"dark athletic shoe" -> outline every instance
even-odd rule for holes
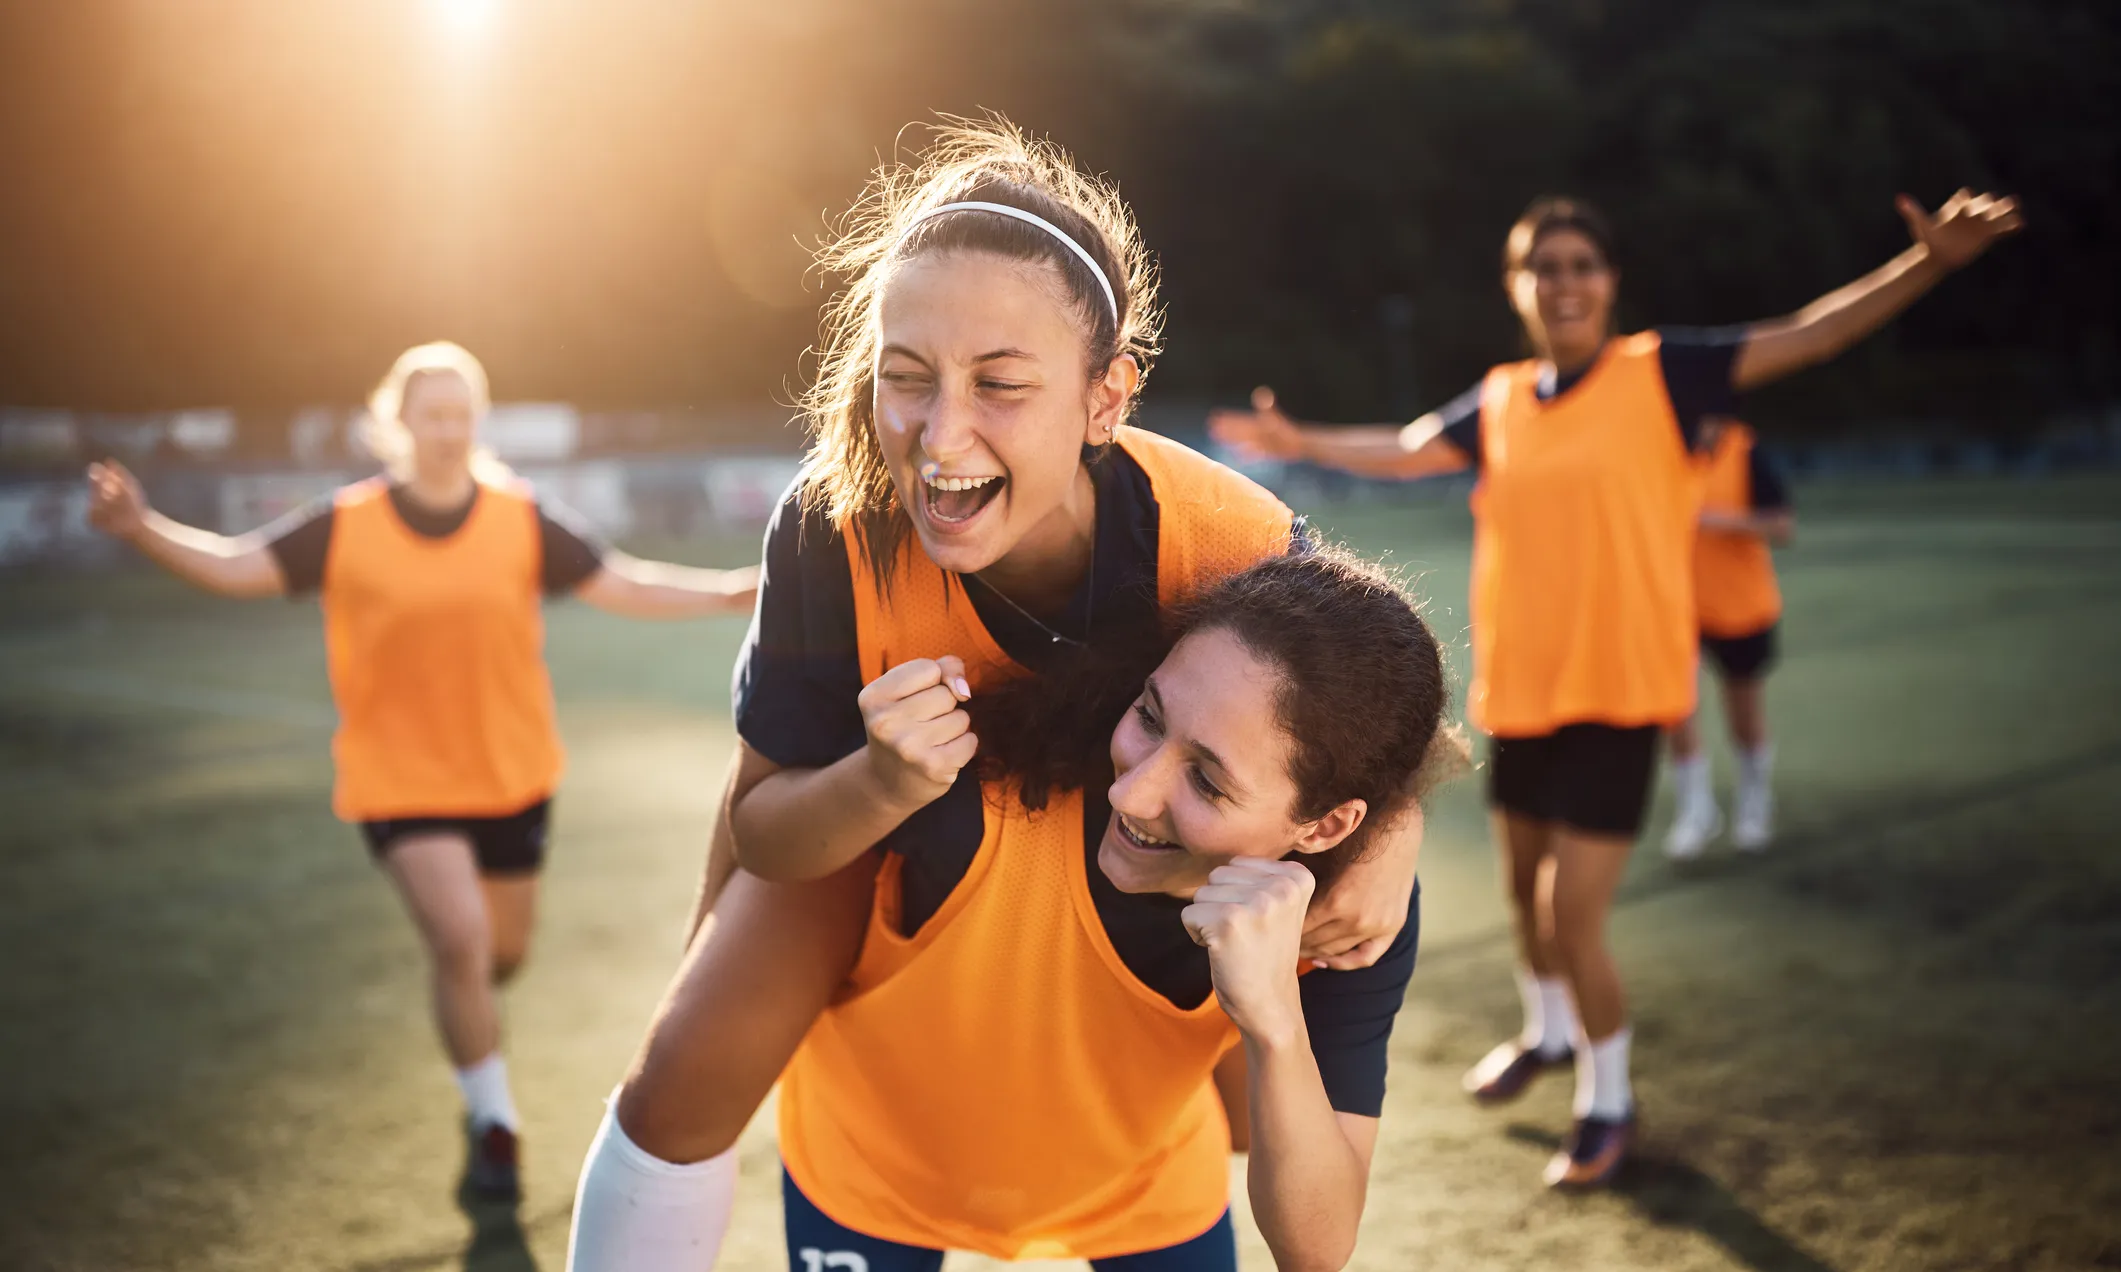
[[[504,1126],[495,1124],[480,1128],[467,1123],[468,1154],[463,1187],[470,1194],[483,1200],[511,1202],[521,1200],[518,1135]]]
[[[1636,1136],[1637,1113],[1632,1109],[1622,1119],[1592,1118],[1578,1119],[1562,1150],[1549,1163],[1545,1171],[1545,1180],[1550,1187],[1565,1190],[1588,1190],[1609,1186],[1621,1168]]]
[[[1499,1045],[1463,1076],[1462,1087],[1475,1101],[1483,1105],[1503,1104],[1517,1099],[1537,1076],[1546,1069],[1570,1066],[1574,1060],[1573,1049],[1550,1055],[1524,1047],[1515,1039]]]

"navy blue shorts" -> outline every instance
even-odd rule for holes
[[[1647,809],[1662,730],[1659,726],[1618,727],[1595,723],[1573,723],[1541,736],[1492,738],[1488,778],[1490,805],[1539,820],[1558,822],[1584,832],[1633,838],[1639,831]]]
[[[945,1251],[902,1244],[860,1234],[831,1220],[804,1195],[784,1169],[783,1176],[784,1218],[790,1272],[940,1272]],[[1093,1272],[1237,1272],[1234,1230],[1228,1210],[1208,1231],[1184,1243],[1154,1251],[1091,1260]]]
[[[1701,637],[1701,647],[1708,659],[1714,663],[1722,679],[1743,681],[1761,678],[1771,669],[1777,653],[1777,625],[1772,624],[1761,631],[1734,637],[1714,636],[1704,632]]]
[[[398,840],[415,834],[460,833],[470,841],[481,873],[493,875],[519,875],[535,873],[541,868],[546,852],[551,801],[548,797],[516,813],[497,817],[419,816],[360,822],[360,830],[374,858],[380,863]]]

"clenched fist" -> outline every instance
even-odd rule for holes
[[[1256,1038],[1289,1041],[1303,1025],[1296,978],[1305,917],[1315,884],[1311,872],[1298,863],[1260,858],[1241,858],[1217,867],[1180,915],[1192,939],[1209,950],[1214,988],[1221,1006],[1243,1033]]]
[[[858,699],[867,734],[867,751],[874,774],[890,799],[911,809],[927,805],[949,790],[961,769],[973,759],[979,742],[970,731],[970,718],[960,705],[971,697],[961,659],[947,655],[937,660],[921,659],[899,664],[863,688]]]

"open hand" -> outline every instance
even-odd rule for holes
[[[1918,201],[1905,194],[1899,196],[1895,205],[1907,224],[1913,240],[1928,248],[1931,259],[1946,270],[1958,270],[1978,258],[1995,242],[2022,229],[2023,221],[2014,199],[1959,189],[1933,214],[1926,212]]]
[[[119,539],[130,539],[140,531],[148,506],[140,482],[122,465],[113,459],[90,464],[87,471],[90,500],[88,519],[93,528]]]
[[[1231,448],[1247,459],[1295,460],[1303,458],[1305,447],[1301,429],[1279,409],[1274,392],[1270,388],[1258,387],[1251,394],[1252,410],[1219,409],[1211,413],[1208,424],[1211,438]]]

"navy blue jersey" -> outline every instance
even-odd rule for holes
[[[758,605],[733,675],[733,701],[737,731],[752,749],[783,767],[821,768],[857,751],[867,742],[857,699],[863,685],[857,649],[852,574],[843,538],[820,510],[804,508],[799,479],[782,500],[766,533]],[[1047,626],[1071,639],[1123,639],[1156,618],[1160,512],[1148,476],[1123,449],[1111,446],[1092,464],[1098,511],[1092,564],[1077,592]],[[1301,987],[1312,1043],[1334,1108],[1375,1117],[1381,1108],[1388,1039],[1414,963],[1418,924],[1412,909],[1398,941],[1374,967],[1357,971],[1319,971],[1303,977]],[[1095,858],[1111,814],[1102,789],[1085,793],[1084,849],[1094,908],[1116,952],[1134,975],[1179,1007],[1195,1007],[1212,992],[1207,953],[1188,936],[1178,916],[1185,903],[1167,896],[1122,893],[1107,880]],[[981,787],[969,769],[946,794],[917,812],[877,845],[902,857],[901,930],[914,933],[936,913],[970,868],[985,834]],[[1050,665],[1058,650],[1050,634],[974,579],[964,588],[981,622],[1008,657],[1035,674]],[[1304,550],[1311,540],[1300,522],[1292,533],[1291,550]]]

